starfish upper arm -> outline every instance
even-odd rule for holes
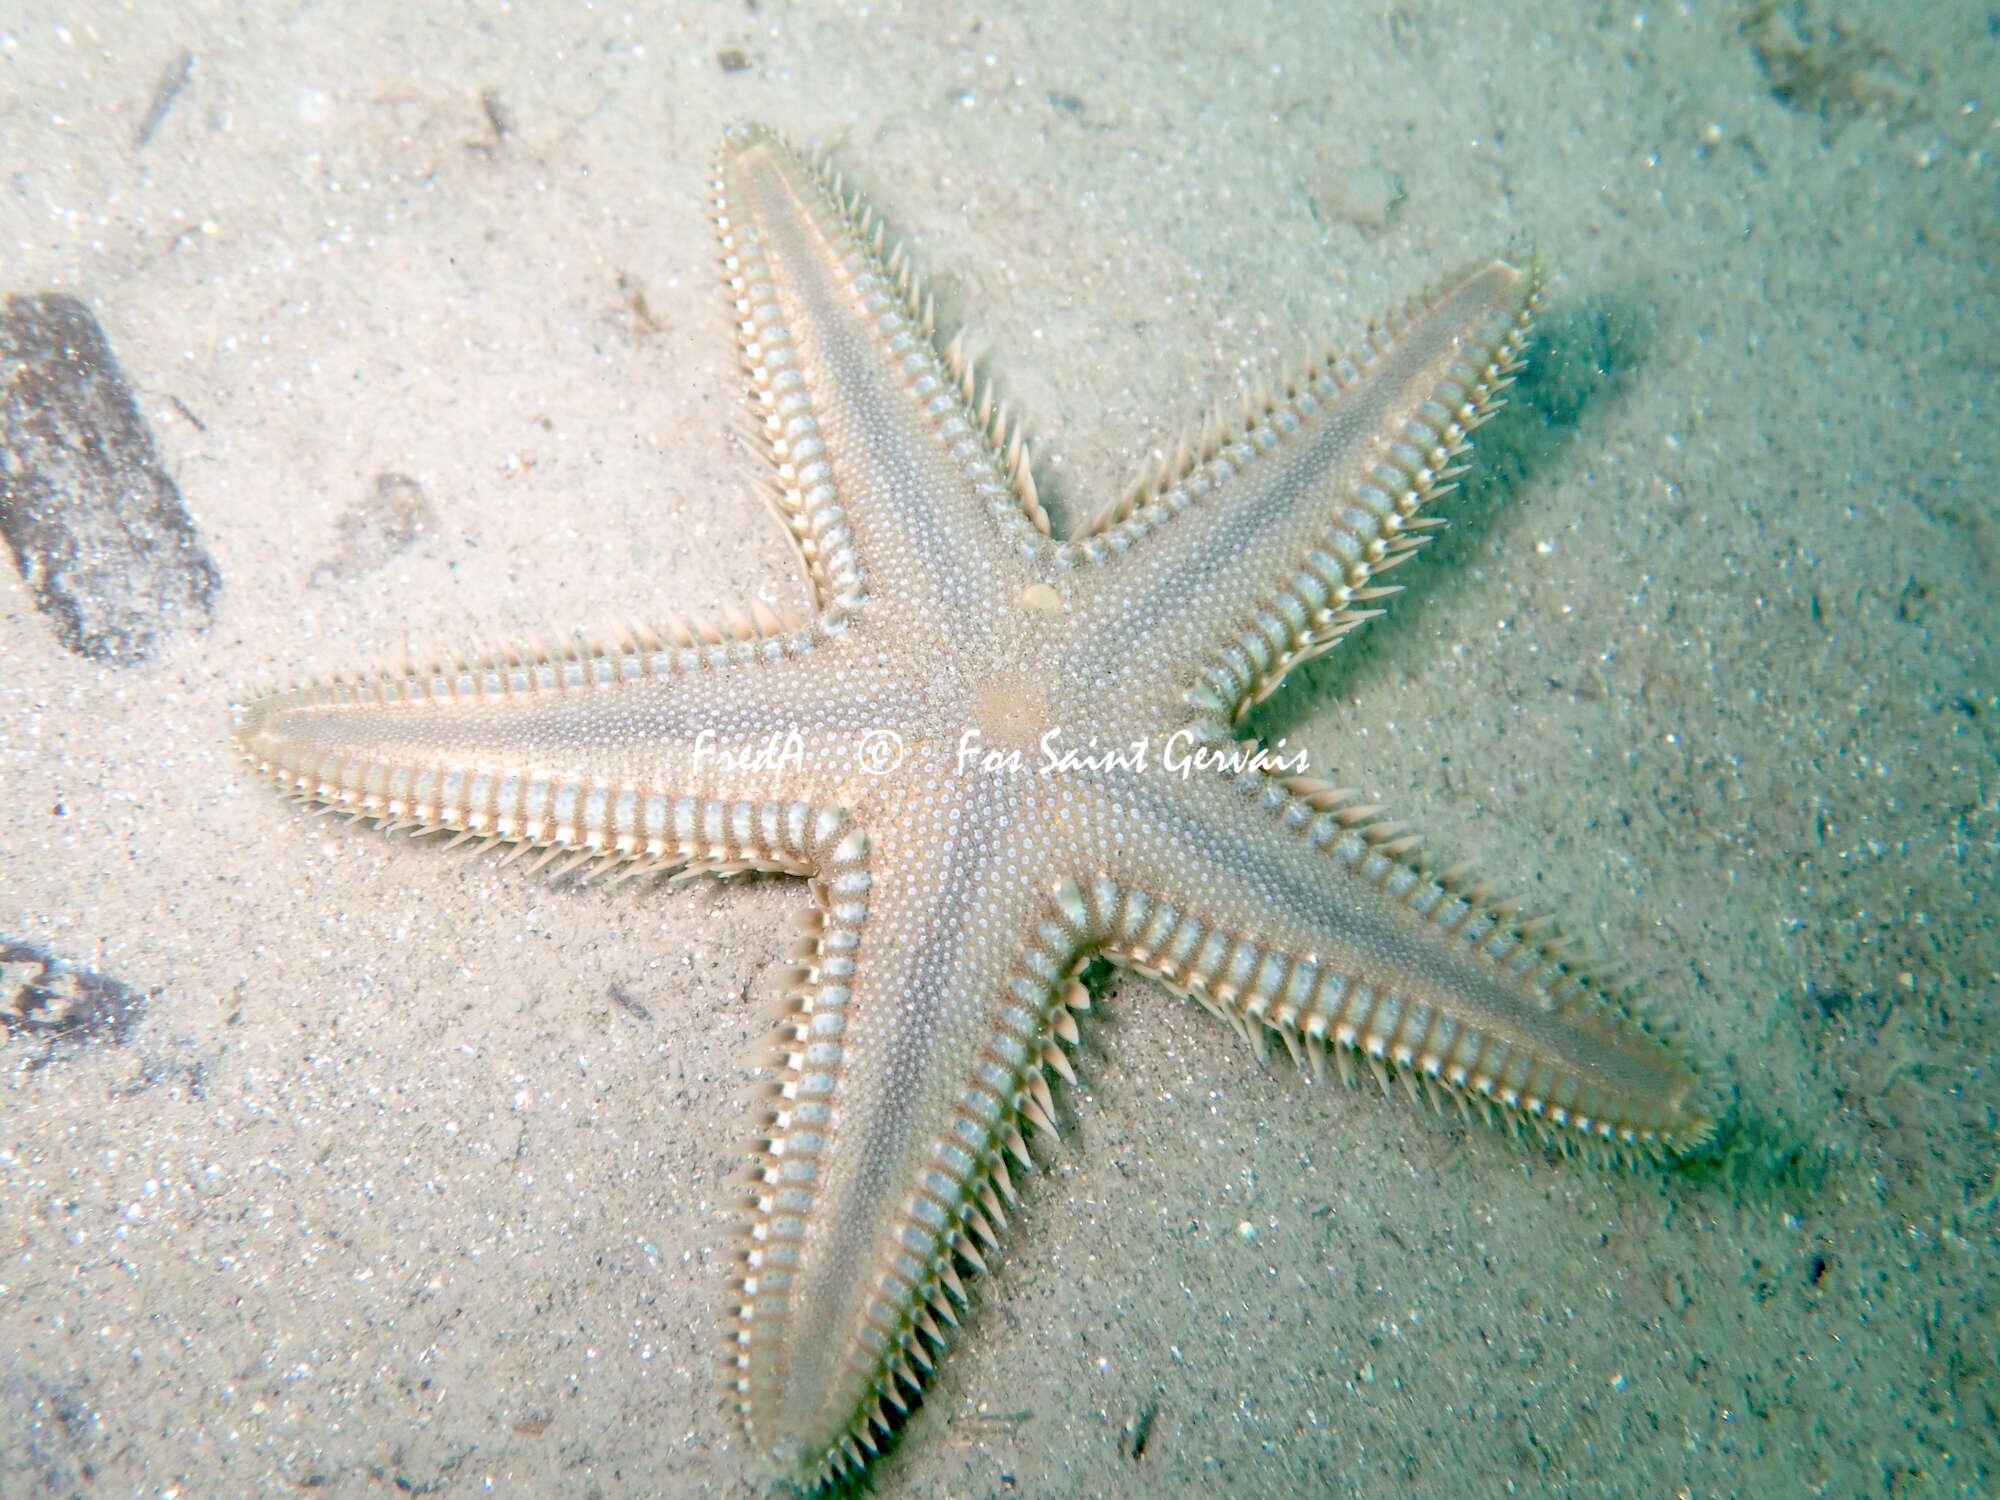
[[[1516,368],[1540,294],[1538,273],[1495,260],[1418,302],[1373,334],[1353,356],[1328,359],[1267,404],[1255,419],[1206,440],[1174,479],[1137,493],[1085,535],[1056,549],[1059,561],[1099,567],[1093,606],[1102,617],[1097,650],[1139,692],[1164,670],[1179,679],[1209,738],[1220,738],[1248,706],[1272,692],[1292,665],[1328,647],[1376,612],[1369,603],[1399,590],[1373,581],[1412,554],[1435,524],[1419,511],[1451,487],[1468,432],[1496,408],[1495,396]]]
[[[1023,448],[953,348],[939,349],[933,340],[930,303],[900,251],[887,251],[881,221],[825,166],[808,160],[773,133],[747,126],[727,138],[718,167],[716,212],[756,440],[769,462],[764,492],[795,538],[817,601],[834,610],[851,610],[867,600],[925,618],[949,612],[976,617],[997,584],[1009,595],[1028,581],[1023,562],[1046,549],[1047,519],[1036,502]]]

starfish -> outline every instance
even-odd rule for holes
[[[1433,872],[1377,808],[1239,736],[1238,721],[1295,667],[1380,611],[1382,572],[1408,559],[1438,522],[1424,514],[1519,363],[1541,295],[1537,272],[1493,261],[1421,298],[1365,340],[1205,434],[1070,539],[1052,538],[1022,438],[957,342],[936,339],[930,301],[872,213],[830,168],[758,127],[728,133],[716,168],[716,215],[765,495],[797,546],[813,607],[793,621],[760,606],[725,625],[694,623],[309,683],[237,709],[231,729],[250,759],[299,799],[417,834],[439,832],[596,875],[771,870],[806,877],[813,899],[791,971],[727,1341],[727,1380],[751,1448],[780,1477],[814,1490],[864,1469],[920,1393],[1016,1198],[1009,1162],[1032,1164],[1023,1132],[1052,1129],[1048,1071],[1065,1076],[1094,958],[1153,977],[1259,1040],[1273,1034],[1316,1073],[1328,1058],[1564,1141],[1661,1158],[1705,1141],[1712,1128],[1694,1072],[1648,1031],[1617,991],[1459,875]]]

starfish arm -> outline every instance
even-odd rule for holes
[[[1233,1022],[1248,1036],[1274,1031],[1317,1069],[1332,1049],[1344,1075],[1358,1052],[1385,1082],[1391,1068],[1426,1093],[1438,1089],[1575,1138],[1663,1154],[1696,1147],[1712,1133],[1695,1073],[1627,1014],[1603,987],[1562,959],[1547,941],[1470,892],[1429,874],[1404,856],[1409,841],[1347,795],[1301,783],[1305,796],[1259,771],[1233,777],[1195,776],[1184,796],[1162,797],[1142,785],[1122,793],[1115,857],[1086,885],[1088,926],[1108,958],[1162,980]]]
[[[1158,705],[1178,722],[1191,706],[1214,740],[1251,704],[1272,692],[1292,665],[1328,647],[1376,612],[1368,603],[1397,591],[1370,581],[1409,556],[1428,534],[1420,508],[1450,488],[1468,431],[1496,409],[1495,395],[1516,368],[1539,297],[1539,275],[1496,261],[1425,298],[1373,335],[1356,355],[1317,366],[1238,431],[1216,437],[1170,482],[1142,492],[1098,529],[1054,550],[1058,563],[1091,570],[1088,615],[1080,627],[1110,693],[1152,703],[1169,690],[1174,701]]]
[[[754,1167],[754,1202],[733,1339],[736,1393],[751,1446],[781,1476],[812,1491],[865,1464],[944,1349],[965,1293],[961,1272],[982,1269],[1014,1192],[1004,1155],[1027,1164],[1023,1124],[1047,1125],[1045,1065],[1076,1032],[1066,1018],[1084,935],[1046,892],[1033,886],[1001,812],[891,827],[871,841],[858,821],[823,878],[821,926],[801,977],[765,1142]]]
[[[953,351],[940,351],[932,339],[929,303],[899,251],[885,255],[882,225],[824,164],[811,163],[780,138],[757,126],[730,133],[718,164],[716,216],[755,432],[770,464],[765,491],[797,542],[820,603],[844,611],[872,598],[877,609],[906,610],[922,625],[947,610],[976,621],[997,598],[1013,598],[1032,581],[1024,562],[1046,550],[1045,527],[1021,449]]]
[[[682,630],[676,639],[647,638],[563,651],[515,653],[412,670],[329,679],[261,698],[233,711],[231,735],[258,768],[302,800],[418,833],[449,830],[473,839],[633,873],[662,869],[811,871],[824,841],[820,810],[839,806],[850,782],[855,727],[883,720],[892,691],[871,690],[859,673],[837,669],[839,623],[824,622],[785,634]]]

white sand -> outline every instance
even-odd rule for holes
[[[494,8],[36,5],[0,27],[0,293],[68,289],[95,307],[225,579],[214,628],[124,672],[66,655],[11,572],[0,576],[0,932],[157,993],[124,1046],[0,1042],[0,1492],[10,1495],[750,1494],[713,1360],[756,1019],[803,891],[786,883],[575,890],[298,814],[244,774],[221,733],[228,702],[301,673],[677,610],[802,599],[785,544],[745,486],[705,203],[708,158],[724,122],[752,116],[833,145],[995,356],[1074,515],[1215,401],[1462,263],[1530,237],[1558,276],[1538,376],[1486,444],[1507,482],[1473,490],[1389,617],[1282,695],[1264,721],[1467,857],[1648,974],[1720,1084],[1827,1156],[1818,1189],[1746,1201],[1718,1184],[1561,1162],[1492,1132],[1254,1064],[1227,1031],[1147,982],[1121,981],[1087,1040],[1064,1129],[971,1324],[878,1484],[889,1495],[1348,1494],[1986,1494],[2000,1479],[1994,1322],[1995,653],[1993,137],[1985,8],[1819,0],[1748,31],[1720,4],[1234,5],[1210,13],[713,5],[662,18],[577,5]],[[417,481],[436,524],[385,561],[341,529],[386,472]],[[185,48],[194,70],[142,150],[132,144],[157,83]]]

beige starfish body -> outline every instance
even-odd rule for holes
[[[1047,1067],[1066,1074],[1080,967],[1095,955],[1153,975],[1259,1037],[1273,1031],[1316,1069],[1329,1054],[1572,1137],[1661,1154],[1708,1135],[1693,1073],[1549,948],[1471,891],[1412,862],[1405,841],[1352,796],[1248,760],[1231,727],[1286,671],[1372,613],[1376,575],[1414,550],[1465,439],[1517,363],[1538,298],[1536,275],[1496,261],[1449,286],[1200,447],[1076,540],[1051,540],[1021,449],[955,351],[933,343],[925,302],[858,199],[767,131],[729,135],[718,169],[718,220],[769,494],[800,550],[816,606],[807,624],[752,621],[319,683],[241,709],[233,731],[256,762],[301,797],[398,826],[508,844],[612,871],[776,869],[809,877],[817,901],[799,960],[732,1328],[730,1376],[752,1446],[783,1476],[813,1486],[866,1463],[944,1345],[970,1267],[995,1246],[1025,1125],[1047,1125]]]

